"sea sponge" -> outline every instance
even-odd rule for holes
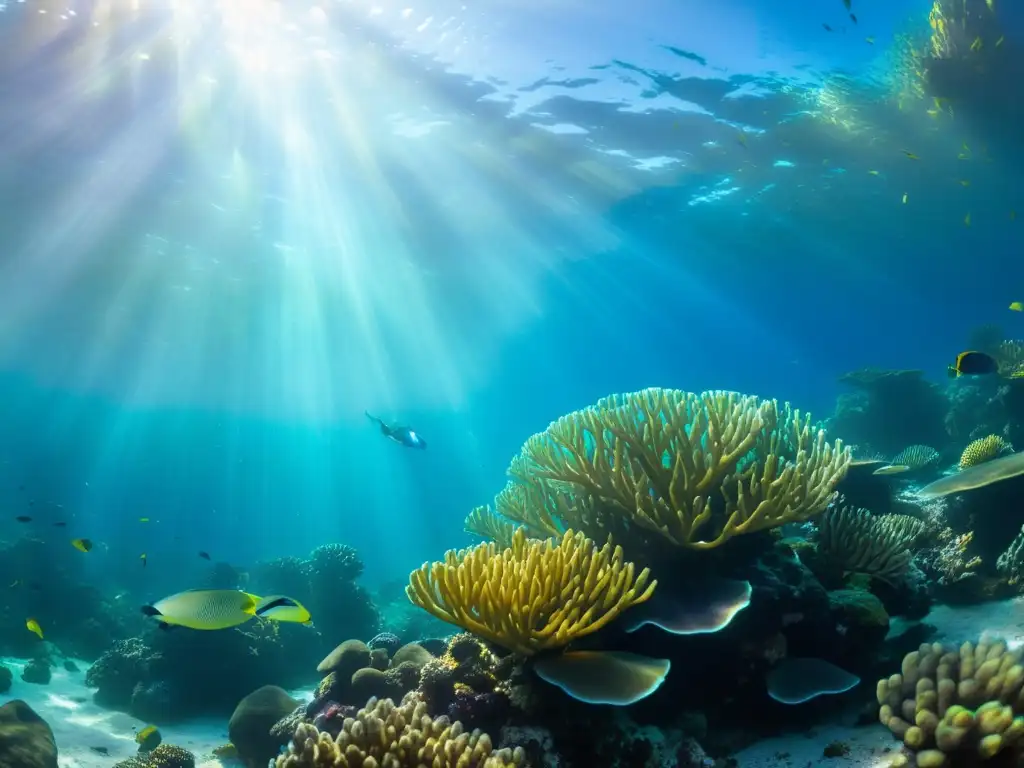
[[[812,430],[810,418],[772,400],[720,391],[699,393],[653,388],[604,398],[591,407],[561,417],[543,432],[530,437],[508,470],[513,479],[495,500],[495,512],[475,509],[466,527],[482,535],[505,536],[499,520],[526,526],[531,535],[560,536],[568,526],[595,536],[626,527],[650,531],[682,546],[698,549],[717,547],[736,535],[806,520],[824,509],[833,498],[833,488],[843,478],[851,459],[839,440],[830,445],[821,430]],[[498,521],[482,519],[491,513]]]
[[[998,435],[992,434],[975,440],[966,447],[961,456],[958,467],[962,470],[977,465],[995,458],[1005,451],[1013,451],[1012,445]]]
[[[893,582],[901,580],[905,575],[914,555],[913,543],[925,531],[925,525],[914,517],[896,514],[877,516],[864,509],[845,506],[830,509],[819,518],[817,541],[818,552],[825,563],[846,573],[862,573]]]
[[[522,528],[514,534],[511,547],[502,551],[493,542],[481,544],[472,549],[446,552],[444,562],[427,563],[412,573],[406,591],[410,600],[436,617],[513,651],[529,656],[543,650],[563,648],[572,641],[601,629],[630,607],[648,600],[657,582],[650,581],[648,568],[636,575],[634,565],[624,561],[622,549],[607,542],[601,549],[580,533],[566,532],[559,542],[528,540]]]
[[[390,699],[372,700],[351,719],[347,719],[336,739],[305,723],[298,727],[286,753],[279,756],[275,762],[276,768],[415,768],[422,766],[437,768],[505,768],[525,763],[523,751],[519,748],[495,750],[489,737],[479,731],[467,732],[459,722],[450,723],[447,717],[430,718],[424,703],[411,693],[397,707]]]
[[[948,763],[968,764],[993,758],[1010,758],[1009,765],[1024,757],[1024,715],[1024,669],[1021,649],[1010,651],[1003,640],[984,636],[975,644],[966,641],[958,650],[936,644],[925,644],[904,657],[901,673],[878,681],[876,690],[880,721],[899,737],[920,768],[936,768]]]

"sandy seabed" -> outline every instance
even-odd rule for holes
[[[59,751],[60,768],[109,768],[117,761],[136,755],[135,733],[148,724],[125,714],[102,709],[92,702],[92,691],[83,684],[87,664],[79,664],[81,672],[69,672],[61,668],[55,669],[49,685],[29,684],[20,679],[25,660],[3,659],[14,674],[13,688],[0,698],[0,703],[23,698],[53,729]],[[820,726],[801,734],[790,734],[762,741],[735,755],[739,768],[801,768],[829,764],[842,768],[883,768],[899,745],[882,725],[853,728],[852,715],[848,722]],[[984,631],[1003,637],[1013,645],[1024,645],[1024,598],[963,608],[936,607],[925,620],[939,629],[937,640],[956,644],[975,639]],[[183,747],[196,754],[198,768],[230,768],[212,755],[213,750],[228,741],[226,720],[198,720],[188,723],[160,727],[164,742]],[[848,754],[839,758],[824,758],[824,747],[833,742],[842,742],[849,748]],[[310,691],[292,691],[292,695],[301,700],[309,700]],[[106,749],[106,755],[94,748]]]

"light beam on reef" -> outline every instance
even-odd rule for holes
[[[465,95],[390,36],[370,7],[358,3],[314,5],[258,0],[98,0],[65,6],[31,1],[5,11],[0,79],[23,107],[0,121],[12,143],[0,149],[0,160],[13,184],[0,183],[10,253],[0,268],[0,353],[67,385],[113,390],[120,397],[142,401],[200,401],[321,418],[371,408],[459,403],[483,375],[501,340],[538,314],[542,281],[554,267],[553,235],[583,252],[615,241],[560,178],[536,175],[537,161],[558,158],[558,137],[513,134],[474,113],[475,97]]]

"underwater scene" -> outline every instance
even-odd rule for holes
[[[0,768],[1024,768],[1024,219],[1024,2],[1016,0],[109,0],[0,0]]]

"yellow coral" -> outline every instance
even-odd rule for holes
[[[633,564],[624,561],[622,550],[609,542],[599,548],[581,533],[566,532],[559,542],[528,540],[523,529],[515,531],[510,548],[502,550],[493,541],[468,550],[446,552],[444,562],[427,563],[412,573],[406,592],[410,600],[436,617],[511,650],[528,655],[542,650],[565,647],[570,641],[597,631],[632,606],[649,599],[656,585],[646,568],[637,575]]]
[[[520,748],[495,750],[488,735],[477,730],[468,733],[459,722],[450,723],[447,717],[430,718],[424,703],[414,694],[409,694],[398,707],[389,699],[380,700],[372,699],[352,718],[347,718],[336,739],[308,724],[299,724],[286,753],[278,756],[274,764],[278,768],[412,768],[428,766],[434,768],[505,768],[525,764],[524,754]]]
[[[701,549],[719,546],[733,536],[806,520],[824,509],[833,498],[833,490],[850,465],[850,452],[838,441],[829,445],[823,432],[811,429],[810,419],[786,407],[780,420],[778,403],[729,392],[692,393],[656,388],[605,398],[592,407],[565,416],[529,439],[509,471],[514,480],[496,502],[497,511],[507,518],[554,536],[567,524],[590,531],[614,529],[601,518],[616,517],[622,522],[656,532],[678,545]]]
[[[976,645],[966,641],[958,650],[944,648],[940,643],[925,644],[904,658],[901,673],[878,681],[876,692],[880,721],[894,733],[915,756],[918,768],[938,768],[952,755],[973,753],[983,761],[1005,751],[1013,758],[1024,756],[1024,716],[1017,714],[1024,711],[1024,669],[1021,649],[1010,651],[1003,640],[983,637]]]
[[[494,513],[488,506],[482,506],[473,509],[467,517],[464,524],[465,531],[488,540],[492,540],[497,543],[500,548],[504,549],[511,545],[512,538],[516,528],[515,523]]]
[[[993,459],[1005,451],[1012,451],[1012,446],[1000,436],[995,434],[991,434],[985,437],[975,440],[966,447],[961,456],[958,467],[962,470]]]

